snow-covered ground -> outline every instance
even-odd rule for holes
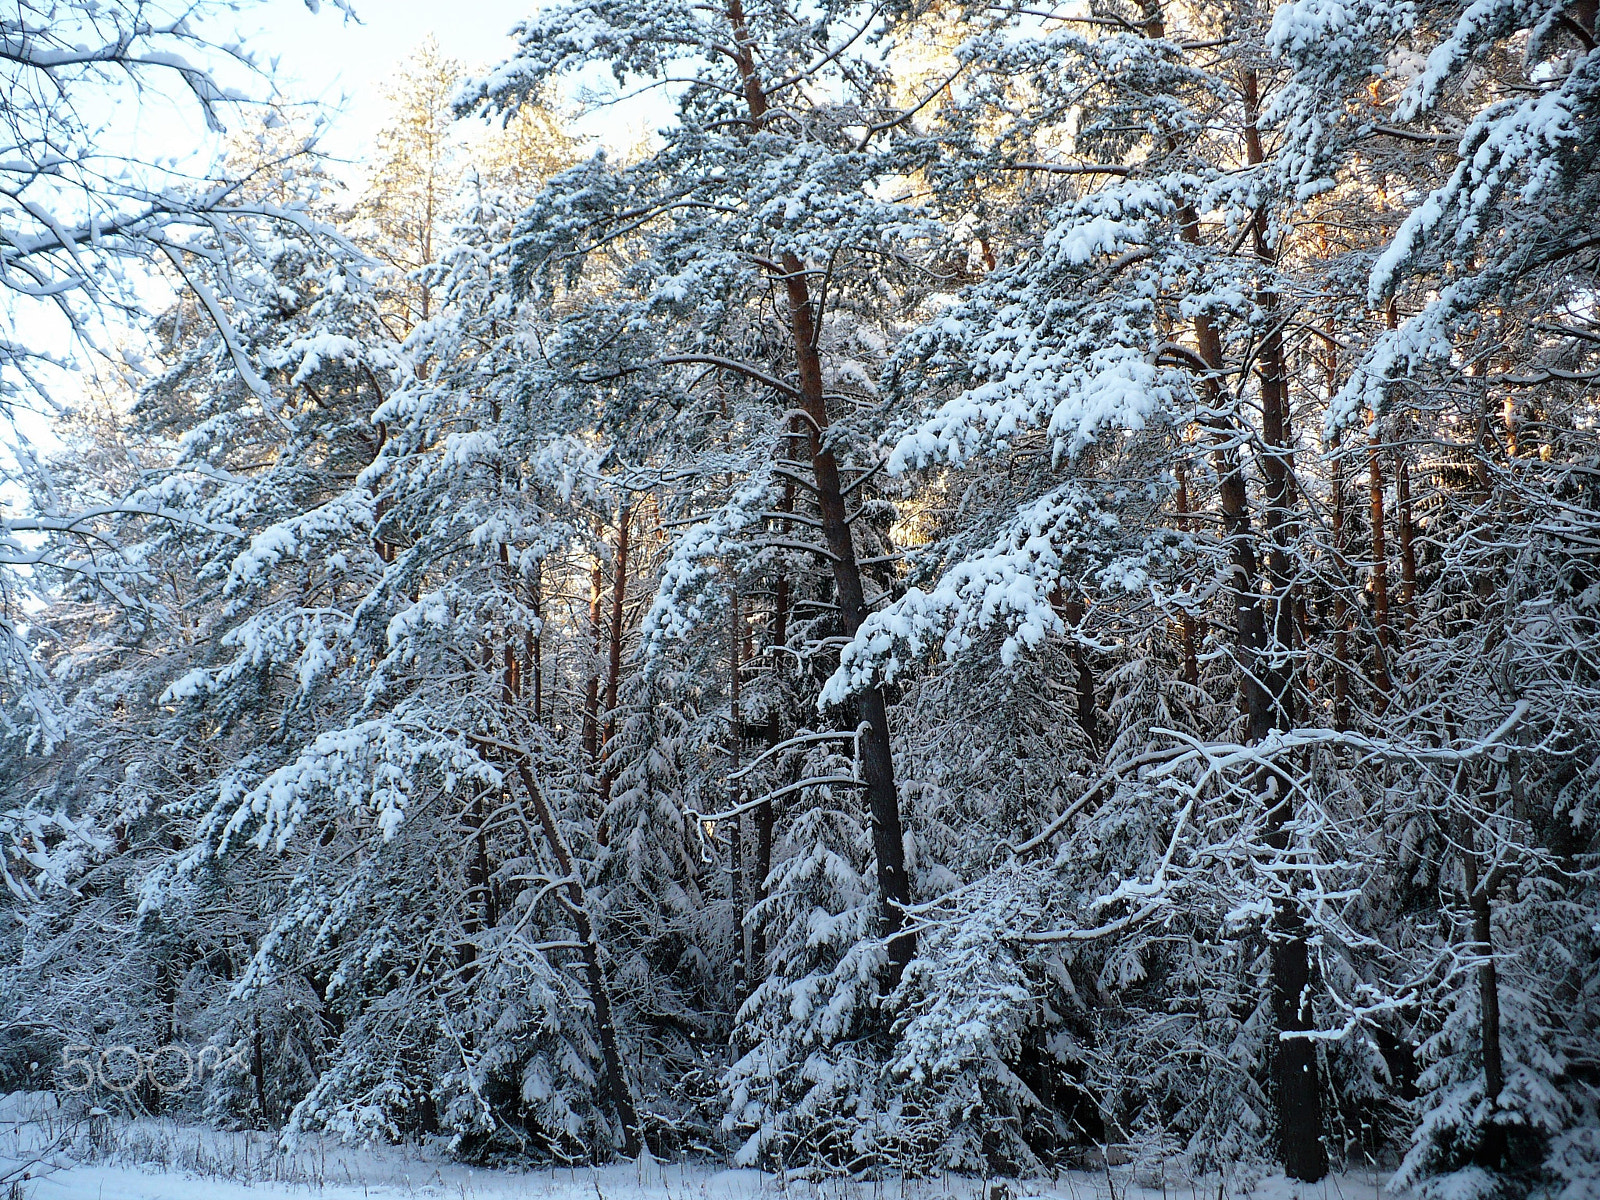
[[[847,1180],[787,1180],[757,1171],[725,1169],[714,1162],[642,1160],[634,1164],[521,1171],[471,1167],[419,1146],[354,1147],[311,1139],[292,1155],[278,1150],[266,1132],[228,1132],[152,1119],[131,1122],[67,1114],[32,1097],[0,1097],[0,1198],[14,1200],[4,1182],[20,1178],[23,1200],[276,1200],[311,1196],[331,1200],[400,1200],[411,1197],[516,1200],[1158,1200],[1226,1200],[1247,1195],[1259,1200],[1385,1200],[1382,1176],[1370,1172],[1335,1175],[1315,1185],[1292,1185],[1281,1177],[1268,1177],[1247,1188],[1241,1181],[1162,1179],[1161,1172],[1127,1167],[1061,1173],[1055,1180],[989,1181],[957,1176],[866,1182]]]

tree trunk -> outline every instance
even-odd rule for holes
[[[1376,707],[1380,715],[1386,710],[1393,681],[1389,666],[1396,647],[1389,615],[1385,513],[1381,465],[1375,440],[1377,415],[1372,413],[1372,433],[1369,437],[1369,485],[1371,509],[1373,590],[1372,609],[1378,642],[1375,653],[1375,679],[1380,691]],[[1396,301],[1392,297],[1385,308],[1385,323],[1388,330],[1397,329],[1398,317]]]
[[[1280,1035],[1274,1058],[1280,1158],[1289,1177],[1312,1182],[1326,1175],[1326,1155],[1321,1139],[1321,1098],[1314,1046],[1308,1039],[1280,1036],[1308,1029],[1309,960],[1302,918],[1294,905],[1278,905],[1273,916],[1271,963],[1275,1025]],[[1257,567],[1245,479],[1237,450],[1229,444],[1233,431],[1221,430],[1222,444],[1214,451],[1224,527],[1232,564],[1230,592],[1235,614],[1235,652],[1239,665],[1247,720],[1246,741],[1258,742],[1274,729],[1290,727],[1289,692],[1276,678],[1286,673],[1265,656],[1266,630],[1255,582]],[[1292,799],[1280,775],[1265,769],[1251,782],[1267,812],[1267,842],[1279,851],[1288,849]],[[1196,318],[1196,331],[1202,357],[1213,365],[1221,362],[1220,342],[1208,320]],[[1215,408],[1220,399],[1215,380],[1207,380]]]
[[[1199,682],[1197,651],[1197,632],[1195,619],[1187,609],[1182,609],[1179,616],[1180,637],[1183,665],[1183,679],[1192,687],[1197,687]],[[1191,498],[1189,492],[1187,464],[1180,458],[1176,465],[1175,472],[1178,485],[1177,501],[1178,505],[1177,523],[1180,531],[1187,533],[1191,531]]]
[[[1255,297],[1268,322],[1258,358],[1264,452],[1262,459],[1267,543],[1267,613],[1256,619],[1266,654],[1257,657],[1257,673],[1268,700],[1266,718],[1271,730],[1286,731],[1294,726],[1294,572],[1287,544],[1293,520],[1294,489],[1289,387],[1279,314],[1280,298],[1273,288],[1262,286]],[[1291,900],[1274,906],[1271,958],[1276,1025],[1280,1035],[1276,1055],[1280,1157],[1289,1178],[1318,1181],[1327,1173],[1327,1155],[1322,1140],[1321,1090],[1314,1041],[1285,1035],[1311,1030],[1309,957],[1303,915]],[[1257,780],[1266,806],[1268,844],[1282,854],[1289,850],[1294,797],[1285,777],[1274,771],[1263,771]],[[1257,73],[1249,68],[1242,73],[1247,160],[1256,165],[1264,160],[1257,122],[1260,100]],[[1268,242],[1266,213],[1257,209],[1252,228],[1253,248],[1264,272],[1275,270],[1276,256]],[[1253,720],[1250,741],[1261,740],[1270,730],[1256,727]]]
[[[767,896],[766,881],[771,869],[774,823],[773,805],[770,797],[762,800],[754,811],[755,856],[751,871],[751,908],[758,906]],[[772,670],[780,681],[784,678],[788,661],[783,650],[787,643],[790,597],[790,582],[786,571],[780,571],[774,585],[774,600],[769,646],[778,649],[772,656]],[[750,932],[750,969],[746,983],[753,988],[764,979],[767,947],[763,926],[757,921]],[[782,741],[783,729],[779,705],[775,703],[769,715],[765,735],[768,749],[775,747]],[[780,512],[792,512],[795,498],[794,484],[787,483],[779,507]],[[787,536],[790,531],[790,523],[784,520],[781,531]]]
[[[603,582],[601,561],[596,557],[590,573],[590,611],[591,653],[584,701],[582,739],[586,761],[591,775],[596,771],[599,748],[599,668],[602,640],[602,620],[601,615]]]
[[[1416,558],[1414,540],[1414,529],[1409,469],[1405,449],[1396,449],[1397,526],[1400,545],[1401,575],[1401,603],[1407,636],[1413,632],[1415,625]]]
[[[1388,663],[1393,650],[1393,635],[1389,617],[1385,528],[1385,512],[1381,463],[1376,443],[1369,442],[1368,453],[1371,532],[1372,614],[1377,636],[1374,659],[1375,680],[1381,694],[1378,700],[1378,713],[1382,713],[1387,706],[1387,695],[1393,685]]]
[[[853,637],[866,615],[862,576],[856,560],[836,457],[825,437],[829,426],[817,341],[819,332],[804,264],[794,252],[788,250],[780,256],[799,380],[798,399],[808,419],[807,436],[824,535],[831,562],[844,634]],[[904,859],[904,841],[894,773],[886,705],[881,689],[873,685],[858,695],[857,706],[861,720],[860,755],[870,810],[880,901],[880,933],[889,940],[888,986],[893,989],[914,952],[914,935],[903,931],[905,906],[910,902]],[[735,45],[734,53],[753,129],[761,129],[769,105],[756,72],[752,45],[741,0],[729,0],[727,11]]]
[[[1304,1032],[1314,1028],[1309,1007],[1310,966],[1304,926],[1297,911],[1286,908],[1274,917],[1276,927],[1271,958],[1274,987],[1274,1010],[1279,1035],[1276,1076],[1281,1158],[1288,1177],[1314,1183],[1327,1174],[1327,1157],[1321,1138],[1321,1093],[1314,1041],[1304,1037],[1283,1037],[1284,1034]],[[1277,810],[1287,809],[1290,803],[1286,797],[1276,800]]]
[[[264,1128],[273,1128],[276,1124],[274,1115],[269,1102],[266,1084],[264,1042],[258,1015],[252,1015],[251,1047],[251,1070],[259,1109]]]
[[[1493,956],[1492,923],[1492,897],[1500,882],[1493,871],[1488,877],[1482,877],[1473,830],[1467,820],[1460,821],[1464,883],[1469,910],[1472,914],[1474,950],[1480,960],[1477,968],[1480,1008],[1480,1043],[1485,1095],[1493,1109],[1504,1086],[1504,1067],[1497,972]],[[1477,1150],[1479,1164],[1495,1169],[1504,1165],[1506,1142],[1503,1128],[1497,1124],[1486,1129]]]
[[[853,637],[867,615],[862,578],[856,559],[836,458],[825,437],[830,423],[825,403],[820,360],[816,347],[817,332],[804,265],[792,252],[782,257],[793,341],[797,357],[801,403],[809,419],[808,438],[824,536],[831,561],[844,634]],[[909,890],[905,869],[903,834],[892,757],[886,705],[881,689],[874,685],[861,692],[857,701],[862,723],[860,753],[869,802],[881,906],[880,918],[883,935],[889,939],[890,987],[895,985],[914,951],[914,935],[902,931]]]
[[[1098,747],[1096,692],[1094,677],[1082,648],[1075,637],[1075,631],[1086,615],[1085,605],[1077,600],[1067,600],[1059,585],[1052,594],[1052,603],[1068,628],[1071,649],[1070,655],[1075,675],[1075,721],[1090,740],[1091,746]]]
[[[1334,680],[1334,726],[1339,731],[1349,730],[1350,724],[1349,684],[1350,672],[1349,646],[1350,608],[1345,596],[1348,566],[1345,554],[1346,536],[1344,461],[1339,449],[1339,439],[1336,433],[1333,445],[1332,485],[1333,495],[1333,541],[1334,569],[1332,615],[1334,630],[1335,675]]]
[[[1326,1153],[1321,1141],[1321,1100],[1314,1046],[1308,1039],[1281,1036],[1311,1028],[1305,1001],[1308,996],[1309,964],[1303,921],[1294,905],[1278,905],[1274,911],[1271,960],[1275,1024],[1280,1037],[1274,1057],[1280,1157],[1289,1177],[1312,1182],[1326,1175]],[[1235,612],[1235,648],[1241,671],[1247,721],[1246,740],[1253,743],[1292,724],[1287,687],[1277,679],[1286,673],[1265,655],[1267,632],[1256,586],[1257,564],[1244,475],[1237,450],[1225,445],[1214,451],[1224,526],[1231,553],[1231,595]],[[1278,773],[1266,769],[1252,782],[1267,812],[1267,843],[1280,851],[1288,848],[1292,797]],[[1207,321],[1201,351],[1211,361],[1220,362],[1220,346]]]
[[[757,906],[767,897],[766,880],[770,873],[773,846],[774,814],[771,799],[765,799],[754,812],[755,858],[751,872],[752,909]],[[756,987],[764,980],[767,949],[764,928],[758,921],[750,931],[750,969],[746,986]]]
[[[521,675],[521,666],[518,661],[512,628],[508,625],[503,628],[502,647],[501,702],[508,710],[520,697],[522,688]],[[516,578],[510,567],[508,546],[502,542],[499,548],[499,562],[508,595],[516,595]]]
[[[515,774],[541,825],[547,844],[565,881],[566,906],[573,919],[582,952],[602,1053],[608,1097],[622,1130],[624,1155],[629,1158],[637,1158],[642,1148],[637,1112],[618,1046],[607,979],[598,940],[587,907],[586,895],[567,844],[525,758],[518,756]]]
[[[620,508],[618,537],[614,562],[613,585],[605,694],[604,723],[600,751],[603,756],[615,736],[623,641],[629,546],[630,507],[625,502]],[[608,761],[601,771],[601,805],[609,804],[614,777]]]
[[[1478,953],[1484,958],[1478,969],[1481,1013],[1481,1049],[1484,1065],[1486,1095],[1491,1099],[1496,1099],[1504,1087],[1504,1070],[1501,1040],[1501,1021],[1496,967],[1493,958],[1491,898],[1483,891],[1475,888],[1472,903],[1474,937]]]
[[[526,636],[525,655],[528,665],[529,684],[532,691],[532,704],[534,723],[543,724],[542,661],[542,559],[536,566],[531,591],[531,604],[534,620],[540,625],[536,633],[531,626]]]
[[[737,811],[743,787],[737,777],[741,764],[742,718],[739,697],[742,641],[741,616],[737,588],[732,590],[729,635],[729,669],[730,722],[728,740],[729,766],[728,807]],[[748,968],[748,941],[745,928],[747,913],[743,855],[743,815],[736,812],[731,829],[730,844],[730,896],[735,917],[736,952],[734,956],[734,987],[736,1006],[741,1005],[747,994],[747,982],[751,973]]]
[[[1231,565],[1230,594],[1235,612],[1235,655],[1240,669],[1248,743],[1293,725],[1292,672],[1289,657],[1293,642],[1293,610],[1289,594],[1291,575],[1285,544],[1289,501],[1288,395],[1281,336],[1274,323],[1263,340],[1260,371],[1268,559],[1270,627],[1258,587],[1259,562],[1250,517],[1247,485],[1234,429],[1219,422],[1213,459],[1219,480],[1219,497]],[[1326,1154],[1322,1143],[1320,1089],[1314,1047],[1308,1039],[1281,1036],[1308,1029],[1309,962],[1303,921],[1297,906],[1279,903],[1274,909],[1271,960],[1275,1025],[1280,1035],[1274,1058],[1280,1158],[1289,1177],[1312,1182],[1326,1175]],[[1278,772],[1263,768],[1250,783],[1267,812],[1267,843],[1280,851],[1288,848],[1293,796]],[[1219,335],[1207,316],[1194,319],[1198,350],[1210,373],[1204,382],[1210,409],[1221,408],[1222,349]],[[1259,163],[1263,157],[1256,120],[1260,94],[1254,70],[1246,70],[1241,78],[1246,117],[1244,132],[1248,160]],[[1266,241],[1265,214],[1257,213],[1252,232],[1255,252],[1265,271],[1274,267],[1274,257]],[[1192,244],[1200,244],[1198,214],[1186,207],[1180,214],[1183,236]],[[1276,311],[1279,297],[1269,288],[1258,289],[1257,300],[1270,314]]]
[[[1345,595],[1349,575],[1346,555],[1345,460],[1340,447],[1341,435],[1335,430],[1332,443],[1331,472],[1333,544],[1332,615],[1334,630],[1334,725],[1337,730],[1344,731],[1350,728],[1349,684],[1350,672],[1349,647],[1350,607]],[[1334,336],[1334,328],[1331,318],[1326,335],[1326,397],[1331,402],[1338,392],[1338,348]]]
[[[1224,539],[1230,564],[1228,592],[1234,615],[1234,657],[1238,667],[1248,741],[1260,740],[1272,727],[1272,700],[1263,680],[1261,653],[1265,646],[1265,632],[1256,584],[1258,565],[1250,516],[1247,487],[1233,428],[1219,422],[1210,426],[1219,439],[1211,454],[1216,473]],[[1199,356],[1211,372],[1220,372],[1222,359],[1221,340],[1208,317],[1198,316],[1194,322]],[[1209,408],[1215,411],[1222,402],[1221,387],[1213,374],[1202,381]]]
[[[477,939],[486,930],[491,929],[499,922],[485,829],[486,821],[482,785],[474,783],[472,800],[466,811],[466,824],[471,837],[472,851],[467,863],[466,878],[467,887],[463,900],[467,912],[463,925],[464,938],[458,953],[458,961],[471,978],[473,965],[477,957]]]

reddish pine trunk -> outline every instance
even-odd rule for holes
[[[799,381],[798,400],[808,419],[806,431],[825,542],[829,553],[844,633],[853,637],[866,615],[862,576],[855,555],[836,457],[823,438],[829,426],[817,340],[819,332],[804,263],[791,251],[781,255],[782,280],[788,304],[790,332]],[[915,950],[914,934],[904,931],[904,908],[909,902],[909,887],[905,869],[903,833],[893,766],[886,704],[881,689],[871,686],[856,698],[862,726],[859,749],[872,826],[880,904],[880,931],[889,941],[888,986],[895,986]],[[769,107],[756,72],[752,43],[740,0],[729,0],[727,12],[733,35],[735,65],[739,72],[752,127],[761,129]]]
[[[597,556],[591,570],[589,615],[591,639],[591,655],[584,700],[582,737],[585,756],[591,774],[596,770],[599,746],[599,694],[600,688],[599,667],[602,639],[601,613],[603,581],[601,564]]]
[[[1198,686],[1199,676],[1197,653],[1196,649],[1197,635],[1196,621],[1187,609],[1180,611],[1179,621],[1184,680],[1191,686]],[[1190,519],[1191,505],[1188,481],[1187,463],[1180,459],[1176,466],[1178,515],[1178,528],[1185,533],[1190,532],[1193,526]]]
[[[1415,597],[1417,576],[1412,501],[1409,468],[1405,452],[1402,448],[1396,454],[1397,520],[1400,551],[1402,583],[1401,588],[1401,604],[1407,635],[1411,634],[1415,626]]]
[[[615,554],[605,696],[604,724],[600,749],[602,754],[609,748],[616,731],[616,716],[619,694],[629,549],[630,508],[625,504],[620,508],[618,540]],[[603,805],[609,802],[614,778],[608,762],[601,771],[601,799]]]
[[[782,262],[800,385],[800,402],[810,420],[807,433],[825,543],[829,551],[844,634],[853,637],[867,615],[862,577],[856,560],[836,458],[823,436],[829,425],[816,340],[817,332],[804,265],[793,253],[785,253]],[[904,908],[909,902],[909,888],[905,868],[903,834],[893,767],[886,705],[881,689],[873,685],[858,695],[857,703],[863,726],[859,741],[863,777],[867,790],[877,868],[882,933],[889,939],[890,985],[895,985],[914,951],[914,935],[903,931]]]

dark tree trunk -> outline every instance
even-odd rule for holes
[[[251,1068],[259,1110],[264,1127],[273,1128],[276,1124],[274,1112],[269,1102],[266,1081],[266,1073],[264,1041],[258,1016],[252,1016],[251,1053]]]
[[[1180,635],[1184,681],[1192,687],[1198,687],[1199,675],[1197,652],[1197,631],[1195,617],[1187,610],[1182,610],[1179,617]],[[1175,473],[1178,485],[1177,499],[1178,509],[1177,520],[1179,529],[1186,533],[1191,532],[1192,524],[1190,517],[1191,509],[1187,464],[1180,458],[1176,465]]]
[[[605,696],[604,722],[599,753],[604,755],[616,733],[616,714],[619,696],[629,549],[630,508],[625,503],[620,509],[618,539],[615,553]],[[601,805],[609,803],[614,777],[608,761],[601,767]]]
[[[748,980],[752,973],[749,969],[746,924],[748,909],[746,897],[743,836],[744,817],[735,811],[730,832],[730,898],[735,916],[736,951],[734,957],[734,991],[737,1005],[741,1005],[747,995]],[[734,588],[731,601],[729,636],[729,672],[730,722],[728,741],[729,762],[728,805],[730,809],[738,810],[743,789],[737,776],[741,766],[742,728],[743,721],[739,702],[742,638],[742,623],[738,592]]]
[[[1463,819],[1460,836],[1466,897],[1472,917],[1474,950],[1480,960],[1477,970],[1480,1007],[1480,1050],[1484,1075],[1485,1095],[1493,1109],[1504,1086],[1505,1078],[1497,971],[1493,958],[1492,907],[1493,893],[1498,889],[1499,879],[1493,870],[1486,878],[1482,875],[1473,832],[1469,824]],[[1496,1169],[1504,1165],[1507,1147],[1504,1128],[1497,1123],[1485,1128],[1476,1156],[1480,1165]]]
[[[536,724],[543,724],[542,661],[542,560],[535,568],[535,574],[531,589],[531,604],[534,620],[539,623],[538,633],[530,627],[525,639],[525,656],[527,663],[528,684],[531,688],[533,717]]]
[[[1256,303],[1268,316],[1259,356],[1268,593],[1265,613],[1256,619],[1267,654],[1256,659],[1260,688],[1268,694],[1267,728],[1259,726],[1253,710],[1250,741],[1294,726],[1295,573],[1288,548],[1295,502],[1289,384],[1285,362],[1279,294],[1267,285],[1257,290]],[[1318,1181],[1327,1174],[1327,1154],[1322,1138],[1321,1089],[1314,1041],[1290,1035],[1311,1030],[1310,965],[1303,914],[1292,900],[1275,905],[1272,934],[1273,1002],[1279,1038],[1276,1057],[1280,1157],[1288,1177],[1304,1181]],[[1289,849],[1294,797],[1285,776],[1263,770],[1259,780],[1267,814],[1267,842],[1279,852]],[[1252,68],[1241,76],[1247,159],[1258,164],[1264,160],[1257,121],[1260,102],[1258,77]],[[1276,268],[1265,211],[1257,210],[1252,229],[1254,251],[1264,273]]]
[[[765,798],[755,808],[753,818],[755,841],[751,878],[752,907],[758,906],[767,896],[766,881],[771,869],[774,823],[774,812],[771,798]],[[774,585],[774,600],[769,645],[775,648],[771,669],[781,682],[787,669],[787,659],[783,649],[787,643],[790,597],[788,572],[780,571]],[[757,921],[750,930],[750,966],[747,983],[754,988],[764,979],[767,947],[763,926]],[[779,705],[774,703],[769,714],[765,734],[768,750],[775,747],[782,741],[783,729]],[[778,511],[792,513],[795,496],[794,486],[791,482],[786,487]],[[781,532],[788,536],[790,522],[784,521]]]
[[[1292,494],[1288,387],[1280,328],[1275,318],[1280,298],[1264,285],[1255,298],[1270,316],[1259,359],[1268,578],[1272,594],[1264,601],[1258,586],[1259,559],[1251,523],[1247,484],[1233,429],[1222,425],[1213,458],[1219,481],[1219,497],[1231,568],[1230,595],[1235,611],[1235,652],[1241,676],[1248,743],[1293,726],[1293,575],[1286,544]],[[1312,1182],[1326,1175],[1327,1163],[1322,1138],[1321,1096],[1314,1046],[1308,1039],[1281,1036],[1309,1029],[1309,958],[1302,915],[1294,904],[1278,904],[1273,914],[1271,960],[1275,1024],[1280,1035],[1274,1060],[1280,1158],[1289,1177]],[[1267,812],[1267,842],[1276,849],[1287,849],[1293,797],[1279,773],[1265,768],[1251,782]],[[1198,352],[1211,372],[1204,384],[1213,412],[1221,407],[1222,346],[1214,325],[1204,316],[1195,318]],[[1247,160],[1258,164],[1264,158],[1257,125],[1259,93],[1255,71],[1247,69],[1241,76]],[[1257,212],[1252,229],[1254,251],[1265,273],[1275,266],[1264,213]],[[1180,216],[1185,239],[1199,243],[1198,215],[1188,208]]]
[[[582,954],[602,1054],[608,1099],[622,1129],[624,1156],[635,1159],[641,1153],[642,1143],[636,1107],[619,1050],[607,979],[597,936],[587,908],[586,893],[578,875],[571,852],[526,760],[518,757],[515,775],[535,812],[550,851],[566,882],[563,900],[573,920]]]
[[[1092,746],[1098,747],[1096,690],[1093,672],[1083,651],[1074,634],[1086,615],[1086,609],[1081,601],[1066,599],[1058,586],[1052,597],[1054,606],[1069,629],[1070,655],[1074,669],[1075,721],[1089,739]]]
[[[522,667],[518,660],[512,630],[507,627],[504,631],[502,650],[503,664],[501,698],[504,705],[509,709],[520,697],[522,689]],[[514,594],[517,582],[510,569],[508,547],[502,543],[499,552],[502,573],[506,578],[507,593]]]
[[[752,888],[751,908],[760,904],[767,896],[766,881],[770,873],[773,846],[774,816],[772,803],[769,798],[757,806],[754,813],[755,857],[751,872]],[[763,926],[758,922],[752,928],[750,934],[750,970],[747,982],[750,987],[758,986],[765,979],[767,946]]]
[[[1418,1074],[1415,1045],[1410,1041],[1398,1036],[1381,1026],[1374,1026],[1373,1031],[1374,1039],[1383,1058],[1391,1080],[1400,1098],[1406,1101],[1414,1100],[1418,1094],[1416,1085]]]
[[[473,797],[466,813],[466,822],[471,835],[472,849],[467,865],[467,887],[463,901],[467,911],[463,926],[464,938],[458,954],[458,962],[469,974],[477,956],[477,938],[484,930],[492,928],[498,921],[485,827],[486,823],[482,785],[474,784]]]
[[[1304,919],[1297,904],[1289,900],[1275,905],[1271,955],[1276,1026],[1280,1034],[1276,1058],[1280,1154],[1287,1176],[1304,1181],[1319,1181],[1327,1172],[1327,1155],[1322,1139],[1321,1089],[1314,1041],[1304,1037],[1285,1036],[1314,1028],[1310,1006],[1310,964]],[[1271,592],[1267,605],[1272,619],[1261,621],[1262,633],[1270,638],[1267,655],[1257,660],[1263,689],[1271,693],[1267,716],[1271,728],[1252,727],[1250,741],[1260,740],[1270,732],[1291,730],[1295,721],[1294,673],[1290,666],[1294,642],[1291,564],[1285,546],[1290,501],[1287,379],[1283,371],[1282,342],[1275,333],[1265,339],[1262,352],[1262,393],[1265,485],[1269,542],[1267,569]],[[1260,781],[1267,813],[1267,841],[1276,851],[1287,852],[1294,813],[1292,793],[1283,774],[1263,771]],[[1276,297],[1262,292],[1257,300],[1270,311],[1276,307]]]
[[[1484,1065],[1486,1096],[1495,1100],[1504,1088],[1504,1072],[1497,974],[1493,953],[1490,897],[1480,890],[1475,890],[1472,903],[1474,938],[1477,950],[1483,959],[1478,969],[1481,1013],[1481,1049]]]
[[[1349,574],[1346,553],[1346,500],[1345,459],[1340,447],[1340,434],[1336,431],[1333,438],[1331,464],[1333,562],[1332,583],[1332,618],[1334,629],[1334,683],[1333,712],[1335,729],[1342,731],[1350,728],[1349,683],[1350,676],[1349,633],[1351,610],[1345,594]],[[1338,392],[1338,345],[1334,337],[1334,325],[1330,318],[1326,335],[1326,396],[1330,402]]]
[[[1405,628],[1408,635],[1413,631],[1416,619],[1415,598],[1417,575],[1413,514],[1409,467],[1405,450],[1401,448],[1396,451],[1395,471],[1397,495],[1397,529],[1399,540],[1401,571],[1401,604]]]
[[[780,257],[799,383],[797,399],[808,420],[806,430],[825,543],[829,553],[844,634],[853,637],[866,615],[862,574],[856,560],[836,457],[826,438],[829,422],[817,343],[819,333],[804,263],[791,251]],[[914,952],[914,934],[903,932],[904,908],[910,901],[905,868],[903,834],[892,757],[886,705],[881,689],[874,686],[858,695],[857,706],[863,728],[859,748],[871,819],[880,901],[880,931],[889,941],[888,987],[894,987]],[[739,73],[753,130],[763,128],[769,104],[757,74],[753,48],[741,0],[728,0],[727,14],[733,36],[735,65]]]
[[[819,355],[816,348],[817,331],[804,264],[793,253],[786,253],[782,260],[793,342],[797,358],[800,402],[809,419],[807,433],[825,543],[829,552],[844,633],[853,637],[867,615],[862,576],[856,559],[837,462],[825,436],[829,427]],[[873,685],[858,695],[857,704],[863,727],[859,741],[863,775],[868,796],[881,905],[880,918],[883,935],[889,939],[889,985],[894,987],[914,951],[914,935],[903,931],[905,906],[909,903],[909,887],[905,869],[903,835],[892,757],[886,705],[881,689]]]
[[[1322,1139],[1321,1093],[1314,1045],[1309,1039],[1283,1036],[1312,1028],[1308,1008],[1309,958],[1302,916],[1293,904],[1281,904],[1273,912],[1271,963],[1275,1025],[1280,1035],[1274,1060],[1280,1158],[1289,1177],[1312,1182],[1326,1175],[1327,1161]],[[1224,528],[1230,548],[1231,572],[1230,595],[1235,613],[1235,646],[1244,694],[1248,742],[1260,741],[1272,731],[1292,726],[1292,698],[1286,677],[1293,675],[1266,655],[1267,629],[1255,583],[1257,567],[1245,479],[1237,451],[1226,444],[1214,451]],[[1288,826],[1293,814],[1291,795],[1278,772],[1262,771],[1252,783],[1267,811],[1267,842],[1281,851],[1289,845]],[[1220,344],[1208,322],[1196,321],[1202,355],[1209,362],[1220,362]]]
[[[1392,686],[1392,677],[1388,666],[1395,645],[1390,621],[1385,528],[1386,520],[1381,462],[1376,444],[1370,444],[1368,450],[1370,513],[1371,527],[1372,615],[1377,634],[1377,642],[1374,655],[1374,677],[1379,690],[1378,709],[1381,715],[1387,705],[1387,698]]]

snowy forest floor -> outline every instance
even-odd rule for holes
[[[319,1196],[332,1200],[394,1200],[423,1197],[541,1200],[999,1200],[1213,1200],[1247,1196],[1257,1200],[1383,1200],[1387,1173],[1351,1172],[1333,1175],[1315,1185],[1293,1184],[1281,1176],[1188,1180],[1129,1165],[1061,1173],[1054,1179],[995,1181],[955,1175],[864,1181],[848,1179],[796,1180],[752,1170],[729,1170],[712,1160],[665,1161],[649,1159],[599,1168],[492,1169],[466,1165],[426,1146],[346,1146],[330,1139],[306,1139],[294,1153],[282,1152],[267,1132],[230,1132],[164,1119],[67,1116],[38,1098],[13,1095],[0,1099],[0,1197],[4,1200],[270,1200]]]

